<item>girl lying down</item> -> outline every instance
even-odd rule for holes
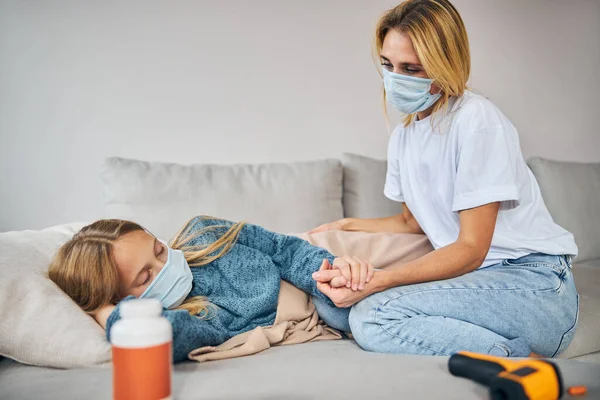
[[[159,240],[136,223],[115,219],[99,220],[83,228],[59,249],[49,268],[48,276],[85,311],[106,329],[108,340],[111,326],[120,318],[119,310],[121,302],[137,297],[159,299],[164,307],[163,315],[173,324],[173,357],[175,362],[185,360],[189,352],[199,347],[219,345],[236,335],[258,327],[272,325],[275,320],[281,278],[312,296],[319,314],[330,326],[342,330],[349,331],[347,316],[349,309],[341,312],[328,297],[319,290],[312,274],[321,269],[328,269],[328,290],[340,287],[361,290],[372,279],[374,272],[372,265],[352,257],[335,258],[332,254],[299,238],[274,233],[255,225],[237,223],[206,217],[196,217],[186,224],[169,246]],[[341,321],[328,321],[326,315],[342,315]]]

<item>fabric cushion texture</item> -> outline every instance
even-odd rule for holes
[[[386,177],[387,167],[387,161],[375,159],[359,155],[349,153],[345,153],[342,158],[344,168],[343,193],[344,216],[354,218],[377,218],[395,215],[402,213],[402,204],[388,199],[384,196],[383,191]]]
[[[103,329],[52,282],[44,275],[56,250],[85,224],[78,223],[59,226],[38,231],[25,231],[0,233],[0,339],[0,354],[27,364],[63,368],[72,368],[99,364],[110,360],[110,347],[105,338]]]
[[[105,216],[126,219],[139,223],[163,240],[173,237],[189,218],[198,215],[210,215],[225,219],[253,223],[278,232],[301,232],[343,217],[342,196],[342,166],[339,160],[329,160],[299,163],[246,165],[186,165],[148,162],[119,158],[108,158],[105,163],[101,174],[104,184]]]
[[[433,399],[456,400],[481,400],[490,398],[488,389],[470,380],[453,376],[448,371],[448,358],[439,356],[421,356],[381,354],[363,351],[352,340],[340,340],[274,348],[255,356],[206,363],[186,362],[173,366],[173,397],[178,400],[193,399],[211,399],[215,400],[236,399],[260,400],[361,399],[369,400],[382,399],[423,400]],[[9,360],[0,361],[0,398],[5,400],[26,399],[47,400],[66,399],[104,400],[112,397],[112,370],[108,368],[89,368],[64,371],[37,368],[16,364]],[[581,400],[599,399],[600,393],[600,365],[567,360],[557,360],[566,386],[587,384],[588,392]]]
[[[575,335],[570,345],[560,356],[560,358],[571,358],[594,353],[600,351],[600,264],[592,265],[574,264],[572,270],[579,296],[579,316]]]
[[[540,158],[532,158],[527,163],[534,174],[539,184],[544,201],[555,222],[572,233],[579,248],[579,253],[575,262],[584,263],[590,260],[600,258],[600,246],[598,242],[600,235],[600,213],[597,209],[600,205],[600,163],[580,163],[553,161]]]

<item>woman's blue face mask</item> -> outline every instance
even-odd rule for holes
[[[430,107],[441,97],[441,93],[431,94],[430,92],[433,79],[422,78],[399,74],[389,71],[386,67],[382,68],[384,86],[386,94],[386,99],[399,111],[405,114],[411,114],[426,110]]]

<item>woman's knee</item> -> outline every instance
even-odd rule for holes
[[[355,340],[360,347],[367,351],[385,353],[414,354],[439,354],[419,346],[406,339],[390,333],[390,330],[406,324],[411,318],[405,313],[394,313],[394,315],[385,315],[377,303],[363,301],[352,307],[349,319],[351,331]]]
[[[353,337],[359,346],[365,350],[369,351],[378,352],[382,351],[381,346],[383,340],[387,340],[384,330],[381,324],[381,320],[386,318],[378,314],[379,301],[376,296],[372,296],[352,306],[349,316],[349,323]]]
[[[373,323],[372,312],[372,307],[368,304],[368,298],[352,306],[348,320],[350,326],[350,330],[354,339],[362,349],[367,350],[371,348],[369,341],[373,336],[368,331],[373,328],[369,326]]]

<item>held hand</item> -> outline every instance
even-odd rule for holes
[[[342,276],[340,269],[334,269],[328,260],[324,260],[319,270],[312,275],[316,281],[317,289],[330,298],[337,307],[344,308],[349,307],[379,290],[375,288],[375,283],[370,278],[370,283],[366,285],[365,290],[354,291],[346,287],[346,278]],[[373,273],[372,278],[376,275]],[[379,273],[383,273],[381,270]]]
[[[334,271],[339,270],[345,279],[345,286],[353,291],[360,290],[364,290],[365,284],[370,282],[374,274],[374,267],[370,262],[364,261],[352,256],[343,256],[335,259],[332,268],[328,268],[326,272],[313,274],[313,279],[322,282],[328,282],[335,276],[337,276]]]
[[[345,220],[343,219],[341,220],[340,220],[324,224],[317,227],[308,232],[310,234],[318,233],[327,231],[336,230],[344,230],[344,224]]]
[[[344,277],[339,269],[333,269],[333,267],[327,259],[324,259],[319,270],[312,275],[313,279],[317,281],[317,286],[319,282],[326,283],[332,287],[342,287],[346,286],[347,282],[346,278]]]

